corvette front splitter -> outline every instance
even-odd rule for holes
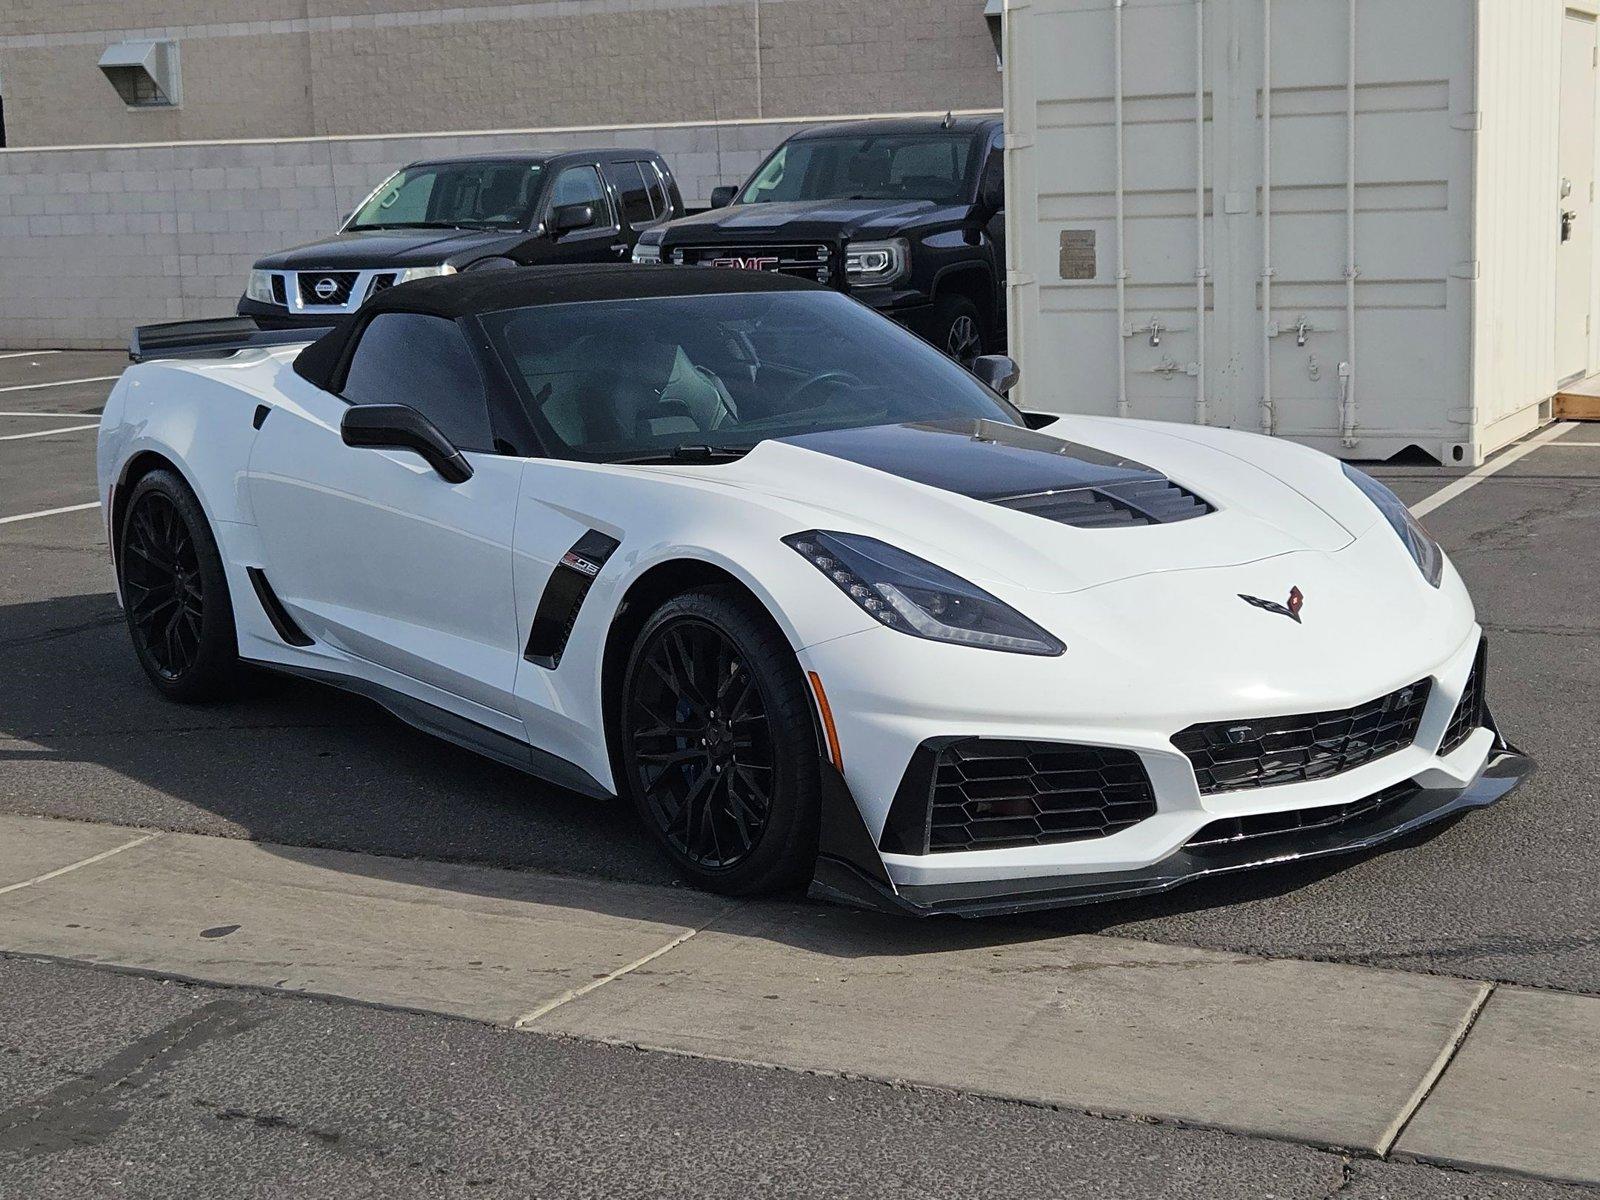
[[[1014,914],[1164,892],[1194,881],[1240,871],[1373,849],[1462,812],[1496,803],[1532,774],[1534,761],[1498,737],[1483,769],[1472,783],[1460,789],[1422,789],[1394,805],[1336,827],[1298,831],[1180,849],[1151,865],[1138,870],[947,884],[894,887],[885,876],[863,865],[861,858],[825,836],[810,894],[815,897],[873,910],[920,916],[945,914],[972,917]]]

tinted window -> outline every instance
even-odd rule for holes
[[[662,173],[658,165],[652,162],[640,164],[648,185],[655,213],[658,219],[664,219],[671,216],[672,208]]]
[[[597,167],[589,165],[570,167],[560,173],[553,186],[548,206],[551,210],[568,204],[588,204],[593,207],[597,225],[604,227],[614,224],[609,204]]]
[[[478,367],[460,329],[452,322],[435,317],[406,313],[381,313],[370,322],[360,337],[346,377],[342,395],[353,404],[406,404],[427,416],[460,450],[491,450],[492,438],[483,383]]]
[[[384,183],[359,209],[347,228],[444,227],[524,228],[531,223],[531,212],[543,167],[539,163],[491,161],[429,164],[406,168]]]
[[[651,224],[657,216],[639,162],[621,162],[608,164],[606,169],[621,198],[621,204],[624,218],[630,226],[637,228]]]
[[[605,461],[664,453],[676,446],[708,444],[744,448],[766,439],[828,429],[964,418],[1020,423],[1018,413],[936,349],[840,293],[819,291],[652,298],[532,307],[493,314],[484,319],[492,341],[518,383],[525,404],[551,447],[575,457]]]
[[[853,198],[874,199],[918,199],[952,203],[966,196],[973,135],[964,133],[881,136],[802,138],[785,143],[763,164],[738,198],[741,203]]]

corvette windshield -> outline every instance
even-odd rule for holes
[[[1019,413],[929,344],[837,292],[806,291],[667,297],[538,306],[496,313],[483,318],[489,335],[522,391],[524,403],[554,453],[594,461],[717,460],[736,457],[760,441],[816,431],[967,417],[1020,425]]]
[[[516,161],[467,161],[463,162],[422,164],[401,170],[379,187],[360,207],[345,228],[349,230],[453,228],[520,229],[529,225],[542,171],[542,164]]]

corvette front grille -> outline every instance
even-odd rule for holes
[[[1487,639],[1481,639],[1462,697],[1452,715],[1439,749],[1440,755],[1447,755],[1464,743],[1471,734],[1486,723]]]
[[[1385,812],[1416,794],[1421,789],[1414,781],[1405,781],[1358,800],[1342,804],[1281,812],[1252,814],[1215,820],[1202,827],[1186,844],[1190,847],[1211,846],[1282,834],[1343,827],[1359,820]]]
[[[1432,685],[1426,678],[1373,701],[1345,710],[1191,725],[1172,738],[1173,744],[1190,759],[1202,794],[1302,782],[1332,776],[1405,748],[1414,742]]]
[[[938,746],[927,742],[918,750],[895,799],[880,846],[885,850],[918,854],[1053,844],[1107,837],[1156,813],[1154,790],[1138,756],[1130,751],[1060,743],[969,738]]]

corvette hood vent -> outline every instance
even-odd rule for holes
[[[1171,523],[1205,515],[1215,510],[1206,501],[1167,479],[1160,478],[1099,487],[1032,494],[994,500],[1001,506],[1079,528],[1103,528]]]
[[[881,426],[799,435],[784,441],[904,478],[1076,528],[1107,528],[1165,524],[1213,513],[1212,505],[1143,463],[1007,423],[969,419]]]

